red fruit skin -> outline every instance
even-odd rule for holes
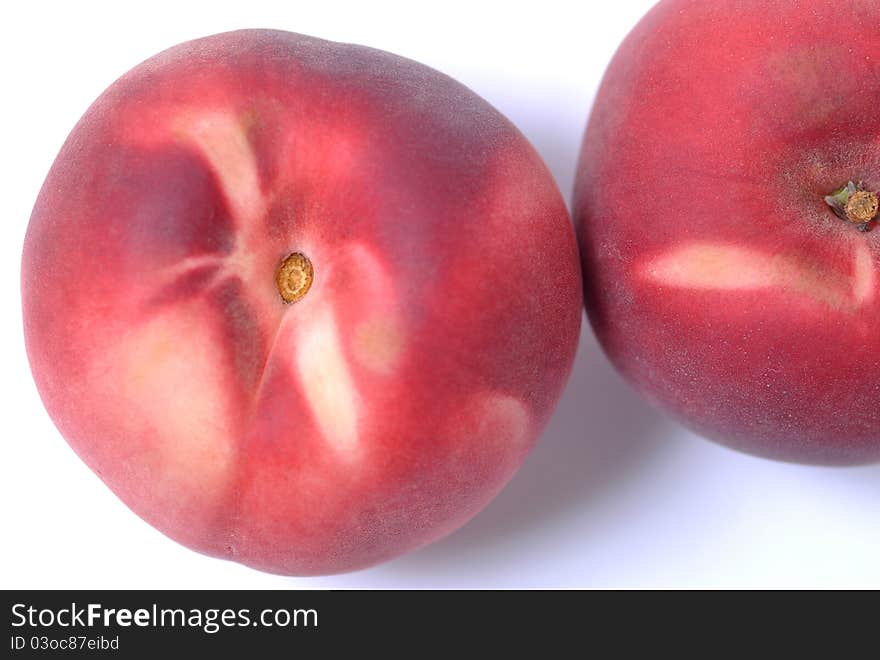
[[[517,130],[476,94],[436,71],[388,53],[276,31],[250,30],[222,34],[175,46],[126,73],[91,106],[64,145],[37,199],[23,248],[22,289],[27,350],[36,382],[51,417],[76,452],[130,508],[164,533],[195,550],[280,574],[327,574],[362,568],[419,547],[456,529],[484,506],[513,475],[547,421],[570,372],[580,326],[582,291],[575,237],[562,199],[541,159]],[[310,291],[299,302],[283,304],[273,278],[282,259],[297,250],[311,258],[316,276]]]
[[[584,268],[586,308],[593,327],[612,362],[646,397],[704,435],[735,448],[766,457],[815,464],[859,464],[880,460],[880,302],[877,270],[880,230],[863,232],[835,215],[822,198],[852,180],[880,190],[880,5],[874,2],[777,1],[713,2],[662,0],[625,39],[605,75],[584,137],[576,181],[574,212]]]

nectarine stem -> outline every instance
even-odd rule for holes
[[[867,230],[870,222],[874,219],[878,212],[878,197],[875,193],[865,190],[861,182],[857,184],[850,181],[845,185],[824,198],[826,202],[834,211],[841,218],[857,224],[859,229],[863,231]]]
[[[314,268],[308,257],[301,253],[296,252],[287,256],[281,263],[276,273],[276,284],[280,295],[284,303],[293,303],[304,297],[311,287],[314,277]]]

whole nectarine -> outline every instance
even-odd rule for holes
[[[88,110],[64,145],[39,195],[23,246],[22,289],[27,348],[37,386],[51,416],[72,447],[127,505],[162,532],[201,552],[287,575],[329,573],[362,568],[432,541],[464,523],[493,497],[518,467],[550,414],[569,373],[578,336],[582,297],[575,237],[559,192],[538,155],[512,125],[473,92],[434,70],[388,53],[276,31],[247,30],[223,34],[179,45],[141,64],[112,85]]]
[[[719,2],[662,0],[623,42],[604,77],[583,142],[574,203],[584,269],[586,306],[595,331],[612,361],[646,396],[701,433],[741,450],[784,460],[824,464],[856,464],[880,460],[880,407],[873,404],[880,389],[880,334],[874,324],[880,317],[880,232],[874,228],[880,182],[880,4],[838,3],[826,0]]]

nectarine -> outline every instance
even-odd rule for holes
[[[592,325],[612,361],[647,397],[705,435],[742,450],[777,459],[820,464],[856,464],[880,460],[880,333],[874,325],[880,317],[880,232],[874,229],[880,174],[880,4],[839,3],[826,0],[719,2],[662,0],[623,42],[604,77],[583,141],[574,202],[584,269],[586,305]]]
[[[568,376],[578,336],[582,297],[575,234],[556,186],[536,152],[509,122],[471,91],[432,69],[384,52],[277,31],[244,30],[201,39],[164,51],[121,77],[89,108],[60,151],[36,202],[23,249],[22,288],[27,348],[34,376],[49,413],[70,445],[128,506],[167,535],[201,552],[284,574],[332,573],[364,567],[428,543],[463,524],[493,497],[516,470],[547,420]]]

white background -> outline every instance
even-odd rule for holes
[[[65,3],[5,2],[0,10],[0,145],[0,203],[2,207],[0,275],[2,423],[0,427],[0,505],[2,509],[0,587],[38,588],[445,587],[743,587],[880,586],[880,467],[833,469],[779,464],[735,453],[696,437],[647,406],[613,373],[586,326],[572,377],[554,419],[526,464],[503,493],[465,528],[426,549],[369,570],[325,578],[283,578],[199,555],[169,540],[128,511],[67,447],[44,411],[29,372],[22,339],[19,287],[20,251],[29,214],[45,174],[71,127],[93,99],[121,73],[162,49],[188,39],[241,27],[272,27],[386,49],[440,69],[471,87],[515,122],[545,158],[567,199],[571,193],[576,157],[587,114],[604,69],[619,42],[652,3],[648,0],[597,2],[468,3],[302,2],[233,2]]]

